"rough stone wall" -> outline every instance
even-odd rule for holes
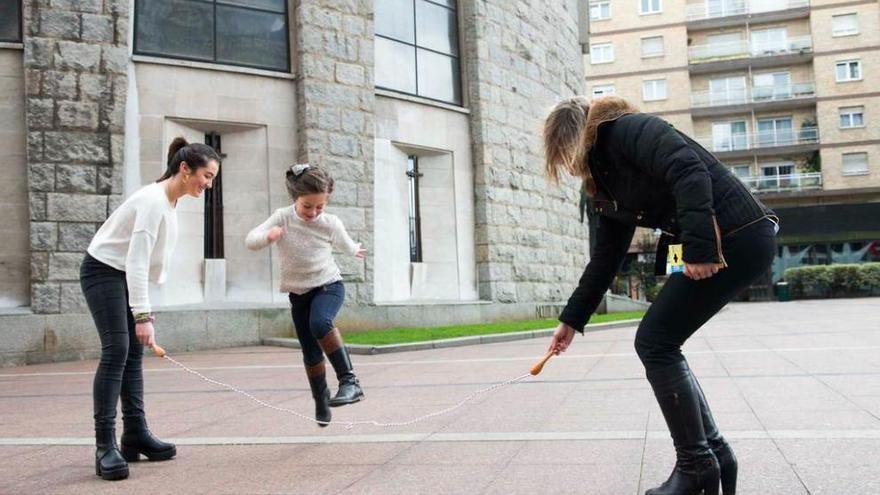
[[[24,2],[24,27],[28,182],[30,194],[31,308],[36,313],[82,313],[84,303],[78,281],[79,266],[86,248],[97,227],[121,200],[122,184],[124,114],[127,83],[129,0],[32,0]]]
[[[560,188],[549,185],[542,176],[543,154],[540,134],[543,120],[552,105],[562,98],[584,93],[583,68],[577,29],[577,6],[574,0],[548,2],[541,0],[461,0],[467,95],[472,113],[471,131],[474,150],[477,260],[480,298],[504,302],[564,301],[582,271],[587,253],[587,227],[578,223],[577,190],[572,180]]]
[[[337,182],[328,210],[341,218],[352,238],[371,251],[373,244],[373,201],[374,122],[375,104],[373,68],[374,51],[373,0],[297,0],[292,23],[295,27],[296,47],[294,67],[297,77],[297,113],[298,161],[321,165],[329,170]],[[347,256],[338,256],[337,261],[347,281],[347,303],[370,304],[373,300],[372,277],[372,259],[368,256],[366,262]]]

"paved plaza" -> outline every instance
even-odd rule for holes
[[[632,346],[635,327],[593,332],[577,338],[567,354],[551,360],[540,375],[479,398],[459,411],[402,428],[317,426],[287,414],[271,410],[182,371],[169,362],[153,357],[146,361],[147,411],[153,431],[178,443],[178,456],[170,462],[132,464],[129,480],[108,483],[94,476],[91,388],[95,360],[0,369],[0,494],[337,494],[373,493],[378,494],[541,494],[545,493],[638,494],[664,480],[674,461],[671,442]],[[736,304],[723,311],[690,341],[684,351],[702,383],[720,425],[740,459],[740,494],[880,494],[880,298],[843,300]],[[451,406],[480,388],[524,374],[549,343],[546,339],[353,358],[368,400],[333,411],[337,420],[402,421]],[[170,355],[210,377],[243,389],[274,405],[310,413],[313,407],[298,351],[275,347],[249,347]]]

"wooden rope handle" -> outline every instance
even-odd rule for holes
[[[157,344],[154,344],[151,348],[154,353],[155,353],[157,357],[161,358],[165,357],[166,353],[166,352],[162,347]]]
[[[550,351],[542,357],[539,361],[534,364],[530,370],[531,375],[538,375],[542,370],[544,366],[549,359],[555,355],[554,351]]]

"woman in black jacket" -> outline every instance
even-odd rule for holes
[[[672,274],[643,319],[636,334],[635,347],[673,439],[677,460],[674,471],[663,485],[647,491],[647,495],[718,493],[720,479],[724,495],[734,495],[738,464],[731,448],[720,434],[701,389],[680,348],[693,333],[769,267],[776,253],[775,232],[778,221],[773,212],[754,198],[745,186],[707,150],[660,118],[638,112],[620,97],[604,97],[591,102],[576,96],[557,105],[546,119],[544,130],[547,176],[556,183],[563,172],[580,178],[598,213],[594,253],[563,311],[549,350],[564,353],[577,331],[581,332],[603,297],[625,257],[637,226],[659,229],[663,232],[658,246],[657,265],[665,273],[666,249],[671,243],[682,244],[683,273]]]

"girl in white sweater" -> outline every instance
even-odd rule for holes
[[[323,211],[334,188],[334,181],[325,170],[305,164],[291,166],[286,175],[287,189],[294,201],[293,205],[276,210],[268,219],[249,233],[246,239],[247,247],[255,251],[277,242],[282,261],[281,292],[288,292],[296,334],[301,345],[306,372],[316,406],[316,419],[322,427],[331,421],[331,408],[360,401],[364,396],[339,330],[334,326],[334,320],[344,301],[345,290],[340,271],[332,255],[332,249],[363,259],[367,252],[350,238],[339,218]],[[324,353],[336,372],[339,383],[337,394],[331,399],[326,380]]]
[[[123,202],[108,218],[93,237],[81,267],[81,286],[101,340],[101,356],[93,386],[94,415],[96,434],[96,474],[107,480],[124,479],[129,475],[128,463],[144,455],[151,460],[166,460],[176,456],[176,446],[155,438],[147,427],[144,410],[142,359],[144,346],[154,346],[155,338],[148,289],[148,282],[163,283],[177,239],[177,200],[184,196],[199,197],[204,190],[211,187],[219,169],[220,158],[212,147],[202,144],[189,144],[180,136],[170,144],[166,171],[156,182],[140,189]],[[116,407],[121,398],[124,428],[121,440],[121,450],[117,447],[115,431]]]

